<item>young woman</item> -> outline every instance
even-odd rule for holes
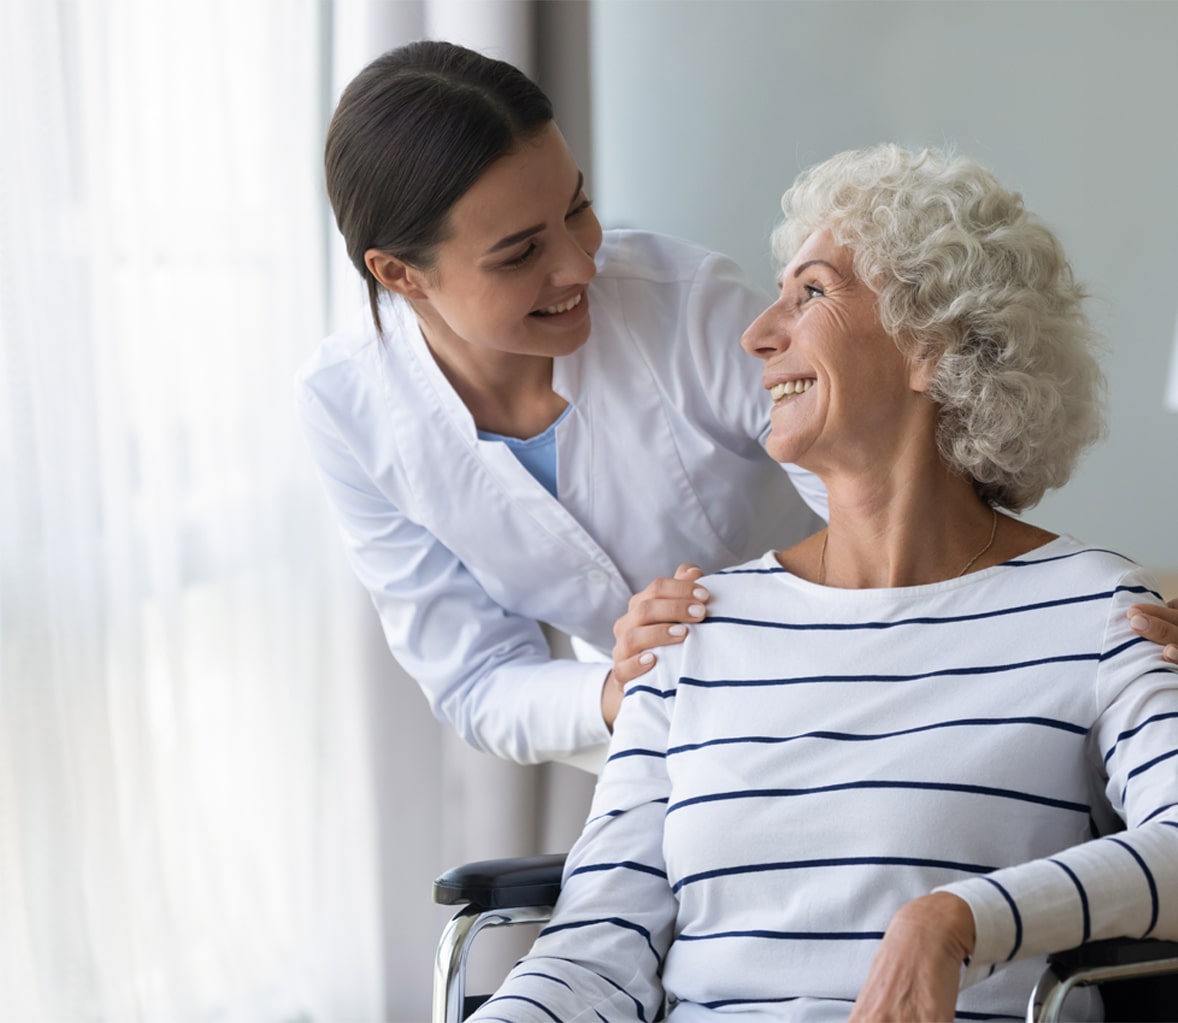
[[[799,540],[819,526],[825,497],[811,475],[773,462],[761,446],[769,425],[769,401],[756,390],[757,368],[737,340],[766,302],[728,259],[673,239],[634,231],[602,231],[545,95],[517,69],[448,43],[420,41],[378,58],[347,87],[329,128],[325,160],[328,192],[351,259],[367,282],[370,310],[324,342],[299,379],[300,403],[311,447],[340,523],[353,567],[375,602],[393,654],[424,691],[435,713],[478,748],[522,762],[599,757],[620,698],[620,684],[650,669],[655,645],[678,642],[703,615],[708,593],[693,582],[699,574],[752,556],[772,542]],[[612,665],[553,659],[538,623],[548,622]],[[1148,619],[1158,638],[1178,642],[1178,616]]]

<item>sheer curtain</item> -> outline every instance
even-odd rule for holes
[[[345,572],[294,422],[291,377],[325,329],[325,223],[319,169],[323,122],[323,7],[314,0],[103,3],[4,0],[0,10],[0,137],[4,140],[0,219],[0,960],[0,1018],[16,1020],[362,1020],[382,1018],[384,976],[379,871],[363,643],[365,606]]]
[[[320,174],[323,130],[340,88],[372,55],[421,35],[449,37],[534,69],[534,14],[546,5],[563,28],[582,3],[539,5],[518,0],[261,0],[162,5],[152,0],[0,0],[0,481],[0,1020],[420,1020],[428,1017],[432,950],[445,913],[429,903],[429,879],[457,860],[564,848],[579,829],[592,780],[566,768],[523,769],[472,753],[432,720],[421,696],[390,658],[370,604],[350,575],[295,420],[291,378],[340,311],[364,298],[326,211]],[[483,958],[482,973],[493,977],[519,944]]]

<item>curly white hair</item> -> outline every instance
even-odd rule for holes
[[[1057,237],[1025,209],[1020,194],[1003,188],[991,173],[972,160],[932,148],[917,153],[889,144],[841,153],[803,173],[781,199],[785,219],[773,233],[773,255],[784,266],[813,231],[829,229],[837,242],[852,249],[856,274],[876,293],[881,324],[909,359],[936,363],[930,397],[939,404],[938,446],[948,466],[970,479],[984,502],[1016,511],[1035,505],[1047,490],[1066,483],[1082,451],[1104,434],[1104,378],[1095,356],[1100,343],[1082,307],[1087,292],[1077,283]]]

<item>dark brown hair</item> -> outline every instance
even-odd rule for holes
[[[421,40],[393,50],[372,61],[344,90],[328,129],[325,148],[325,175],[328,195],[350,259],[367,282],[370,305],[378,331],[381,327],[378,308],[381,286],[365,265],[365,251],[375,247],[417,268],[428,269],[433,265],[436,245],[446,238],[450,210],[491,164],[540,132],[554,118],[551,104],[544,92],[514,66],[451,43]]]

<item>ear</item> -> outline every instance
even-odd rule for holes
[[[382,286],[407,298],[426,298],[424,287],[427,279],[425,272],[406,263],[402,260],[376,248],[370,248],[365,253],[365,263],[369,271]]]
[[[927,359],[911,360],[909,374],[909,384],[913,391],[927,394],[931,388],[938,364],[936,359],[926,358]]]

